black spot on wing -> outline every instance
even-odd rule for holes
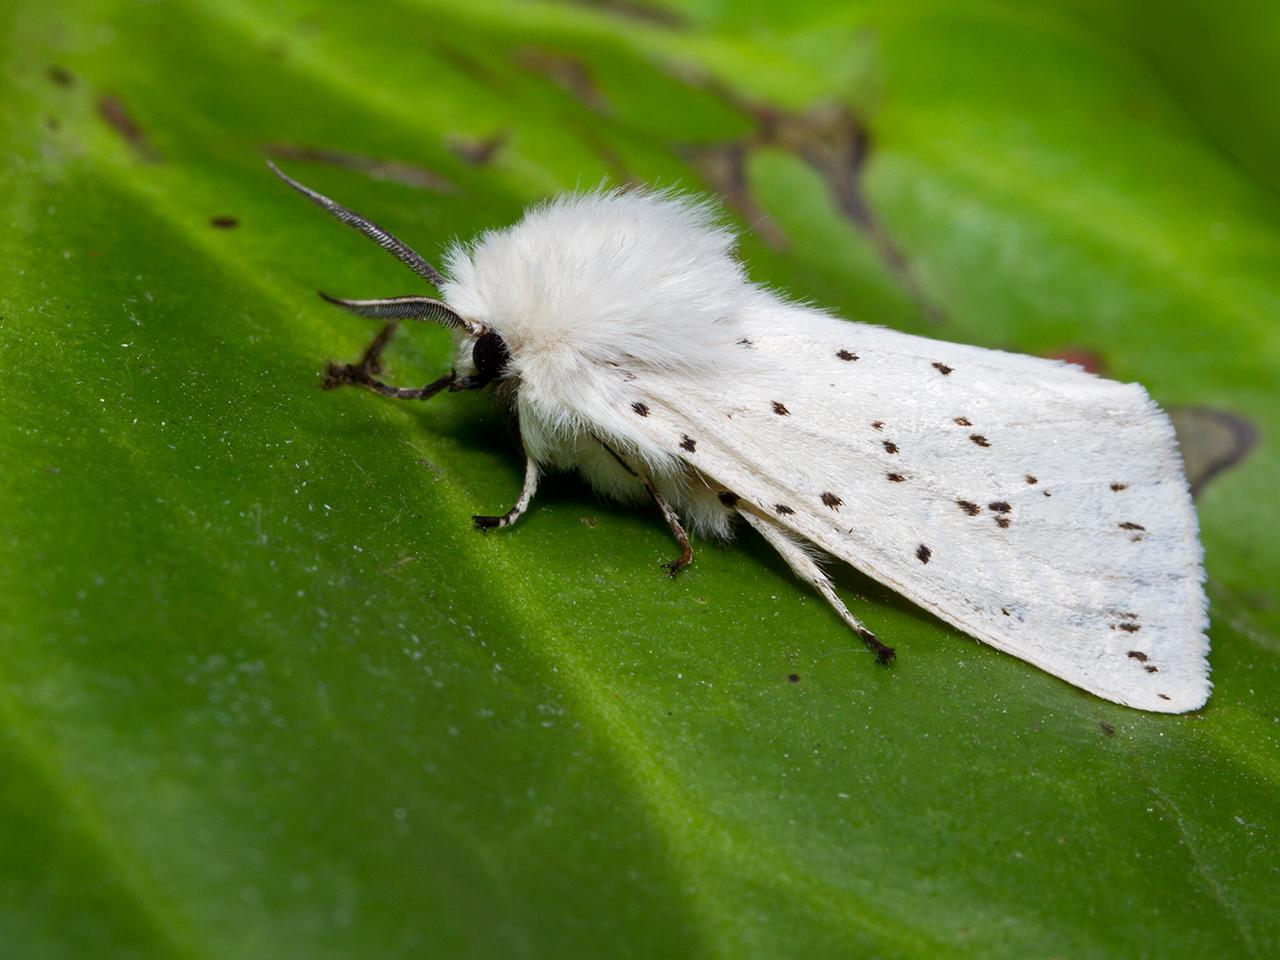
[[[841,505],[843,505],[843,500],[836,494],[829,492],[822,492],[821,497],[823,504],[834,510],[838,510]]]
[[[967,427],[972,426],[972,422],[967,417],[959,416],[954,418],[953,422],[957,425]]]
[[[789,416],[790,412],[785,405],[777,401],[772,401],[772,409],[774,413],[780,416]]]
[[[1010,526],[1011,522],[1009,517],[1003,515],[995,517],[995,522],[998,527],[1002,529],[1006,529]]]
[[[645,417],[649,416],[649,408],[645,403],[638,401],[631,403],[631,409],[640,416]]]
[[[930,548],[924,544],[920,544],[917,549],[915,554],[922,564],[927,564],[931,558],[932,552]]]
[[[856,361],[859,359],[858,355],[847,350],[843,349],[837,352],[835,356],[844,361]]]
[[[1136,660],[1140,662],[1145,662],[1149,659],[1146,653],[1135,650],[1130,650],[1127,654],[1128,658]]]
[[[940,362],[933,362],[931,365],[943,375],[948,375],[953,372],[953,368]]]
[[[1110,484],[1110,489],[1114,492],[1120,492],[1127,489],[1128,485],[1124,483],[1114,482]]]
[[[882,430],[884,426],[884,421],[876,420],[871,423],[872,428],[878,431]]]
[[[1162,699],[1169,702],[1172,698],[1167,695],[1163,693],[1158,693],[1157,696]]]
[[[1027,474],[1024,479],[1028,485],[1034,485],[1038,483],[1038,479],[1033,475]]]
[[[971,434],[969,438],[973,443],[981,447],[990,447],[990,443],[984,436],[977,434]]]
[[[1132,522],[1122,522],[1118,524],[1120,529],[1135,531],[1146,531],[1145,527],[1139,524]]]
[[[754,343],[751,339],[747,338],[743,338],[736,341],[736,344],[745,347],[749,349],[754,347]]]
[[[891,482],[898,483],[906,481],[906,477],[897,473],[887,473],[887,479]]]
[[[972,502],[964,500],[957,500],[956,503],[964,512],[970,516],[977,516],[981,511],[981,507]]]
[[[780,515],[791,515],[796,512],[789,506],[784,504],[775,504],[775,511]]]
[[[682,436],[682,442],[679,444],[680,448],[690,452],[696,452],[696,441],[686,434]]]
[[[988,504],[988,509],[996,513],[1009,513],[1012,509],[1009,503],[1002,501],[995,501]]]
[[[1122,622],[1118,626],[1120,630],[1131,633],[1135,633],[1140,631],[1141,627],[1139,624],[1126,622]]]
[[[894,442],[886,440],[882,442],[883,447],[886,452],[890,454],[895,454],[899,452],[899,448]]]

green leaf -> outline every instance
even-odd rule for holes
[[[1158,16],[1139,3],[674,3],[327,2],[16,0],[4,9],[0,290],[0,954],[16,957],[831,956],[1274,956],[1280,947],[1277,910],[1280,510],[1276,501],[1280,303],[1274,9],[1183,3]],[[299,177],[389,227],[435,260],[449,240],[511,222],[529,201],[607,177],[722,190],[743,226],[751,275],[851,316],[955,341],[1040,353],[1085,352],[1171,407],[1205,407],[1261,433],[1260,448],[1207,484],[1200,505],[1212,600],[1214,697],[1196,716],[1155,717],[1105,703],[959,635],[872,582],[843,571],[838,586],[901,658],[887,671],[750,535],[727,547],[697,542],[697,563],[675,583],[660,574],[673,549],[657,513],[602,503],[574,476],[552,478],[520,526],[485,537],[468,528],[471,513],[505,510],[520,485],[519,448],[488,396],[448,395],[417,405],[317,387],[325,358],[354,359],[373,331],[312,292],[371,297],[410,291],[404,270],[288,192],[262,165],[269,152]],[[398,382],[426,382],[449,363],[446,334],[406,330],[391,359]]]

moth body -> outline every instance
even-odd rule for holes
[[[1206,603],[1196,520],[1170,422],[1140,386],[1104,380],[1061,362],[931,340],[834,317],[752,283],[734,254],[734,238],[705,204],[673,194],[607,191],[568,195],[531,209],[519,223],[449,250],[443,277],[390,235],[294,181],[288,181],[315,202],[373,238],[438,287],[443,300],[333,301],[370,317],[437,320],[455,328],[457,355],[454,372],[423,389],[394,388],[377,381],[379,341],[358,365],[331,368],[330,380],[411,398],[494,384],[514,410],[527,460],[524,490],[505,517],[476,517],[479,526],[506,526],[527,510],[543,469],[576,469],[600,493],[626,501],[655,500],[683,549],[673,573],[692,557],[683,522],[705,537],[729,538],[738,519],[757,529],[883,661],[894,656],[840,601],[813,555],[830,554],[891,587],[960,630],[1104,698],[1146,710],[1177,713],[1201,707],[1209,695]]]

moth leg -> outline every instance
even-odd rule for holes
[[[523,488],[514,506],[501,516],[474,515],[472,519],[476,527],[483,531],[494,528],[502,528],[514,524],[526,511],[536,492],[539,476],[538,466],[532,457],[526,453],[526,464]]]
[[[351,384],[365,387],[381,395],[401,399],[425,400],[452,386],[457,378],[453,371],[420,388],[407,388],[390,385],[378,380],[376,375],[382,372],[382,353],[398,329],[398,322],[392,321],[385,324],[363,353],[359,362],[355,364],[328,363],[322,389],[329,390]]]
[[[813,586],[833,608],[840,617],[864,642],[875,655],[878,663],[886,664],[894,660],[896,656],[894,649],[880,642],[863,623],[853,616],[835,592],[829,578],[809,553],[781,526],[742,507],[738,507],[738,513],[774,547],[798,577]]]
[[[674,578],[682,570],[691,564],[693,559],[693,551],[687,534],[683,527],[678,514],[648,477],[640,473],[606,443],[600,441],[605,448],[625,470],[642,482],[660,509],[672,533],[681,549],[680,555],[675,559],[663,564],[669,576]]]

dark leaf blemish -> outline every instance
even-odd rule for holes
[[[239,221],[236,217],[228,215],[218,215],[210,218],[209,222],[211,226],[221,229],[233,229],[239,225]]]
[[[943,375],[948,375],[953,372],[953,368],[940,362],[933,362],[931,365]]]
[[[1114,492],[1119,492],[1127,489],[1128,485],[1123,483],[1118,482],[1114,482],[1110,484],[1110,489]]]
[[[969,439],[978,446],[983,447],[989,447],[990,443],[984,436],[976,434],[971,434]]]
[[[689,452],[695,452],[696,448],[696,441],[687,435],[682,435],[682,440],[679,446],[683,449]]]
[[[1118,524],[1119,528],[1126,530],[1137,531],[1146,531],[1145,527],[1139,524],[1131,522],[1123,522]]]
[[[927,564],[929,561],[933,551],[927,546],[922,544],[917,548],[916,555],[922,564]]]
[[[1104,734],[1110,737],[1115,735],[1115,727],[1106,721],[1100,721],[1099,726]]]
[[[790,412],[785,405],[777,401],[772,401],[772,409],[774,413],[780,416],[789,416]]]
[[[645,403],[638,401],[632,403],[631,408],[634,412],[640,416],[645,417],[649,416],[649,408]]]
[[[821,499],[824,504],[834,510],[838,510],[843,503],[843,500],[835,494],[830,492],[822,492]]]
[[[964,500],[957,500],[956,503],[964,512],[970,516],[977,516],[981,511],[981,507],[974,503]]]
[[[787,681],[794,684],[799,682],[801,678],[799,674],[792,673],[787,676]]]
[[[57,65],[53,65],[48,68],[47,75],[50,81],[59,86],[66,87],[74,86],[75,78],[73,74],[65,68]]]
[[[896,444],[891,441],[885,440],[887,441],[883,441],[883,446],[886,452],[892,454],[897,454],[899,449]]]
[[[906,481],[905,476],[897,473],[887,473],[887,479],[891,482],[897,483]]]
[[[776,512],[780,515],[790,515],[796,512],[790,507],[784,504],[776,504],[775,507]]]
[[[859,359],[858,355],[847,350],[842,349],[835,354],[840,359],[846,361],[856,361]]]
[[[1148,660],[1148,656],[1143,652],[1135,650],[1130,650],[1127,654],[1128,658],[1142,662],[1146,662]]]
[[[954,418],[953,422],[957,425],[963,426],[965,427],[972,426],[972,422],[966,417],[961,416]]]

